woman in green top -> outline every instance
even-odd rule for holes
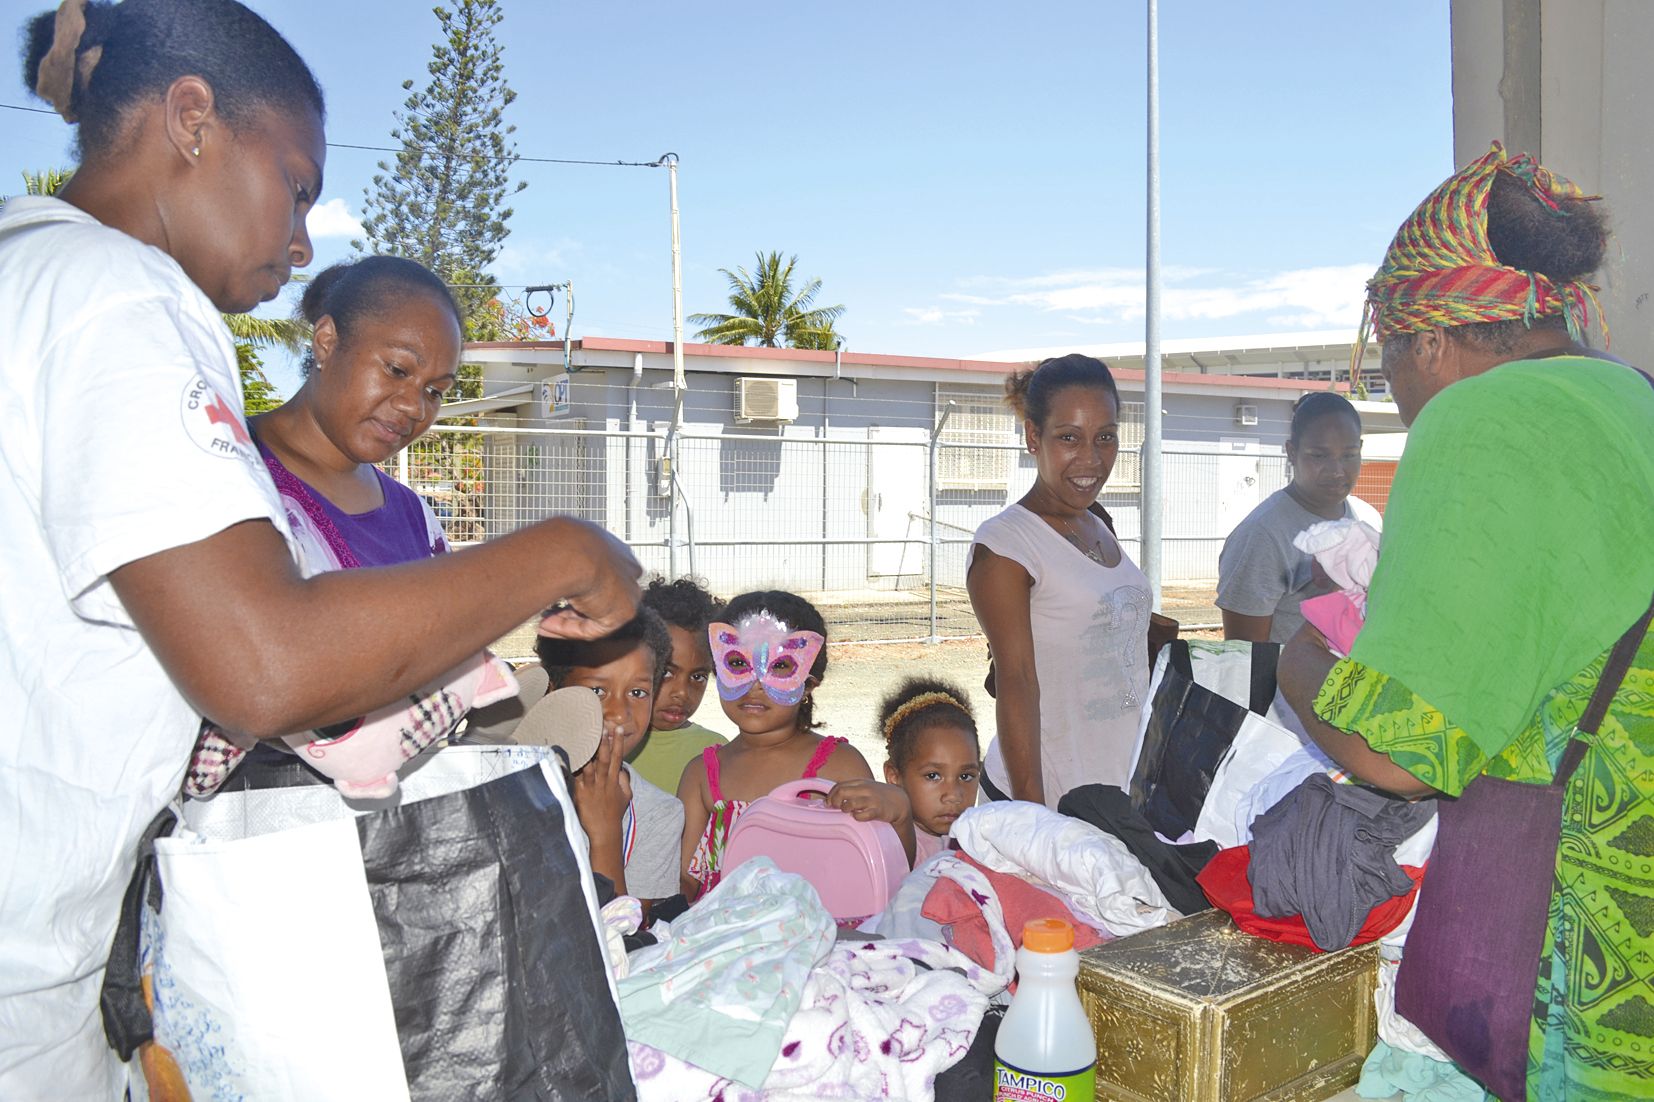
[[[1281,657],[1281,687],[1321,747],[1360,779],[1403,796],[1457,795],[1479,775],[1548,784],[1613,646],[1649,606],[1654,578],[1654,388],[1633,369],[1590,352],[1580,340],[1592,289],[1582,281],[1601,263],[1606,233],[1590,199],[1525,156],[1507,160],[1497,147],[1443,184],[1402,227],[1369,287],[1368,314],[1383,348],[1383,370],[1411,435],[1389,499],[1382,553],[1369,596],[1366,625],[1347,659],[1337,660],[1309,627],[1300,632]],[[1528,1098],[1568,1100],[1654,1097],[1654,644],[1646,637],[1567,791],[1546,938],[1529,1037]]]

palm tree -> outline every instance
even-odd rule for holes
[[[223,314],[223,318],[235,342],[249,344],[256,348],[280,347],[296,355],[302,354],[308,346],[311,335],[310,326],[300,318],[265,318],[247,314]]]
[[[282,399],[264,372],[258,349],[280,347],[296,355],[308,348],[311,328],[302,318],[263,318],[248,314],[223,314],[223,319],[233,339],[243,388],[245,413],[250,416],[265,412],[281,404]]]
[[[823,281],[813,277],[795,291],[793,285],[797,255],[784,259],[779,252],[757,253],[755,271],[719,269],[730,284],[729,304],[733,314],[692,314],[688,320],[701,328],[696,335],[701,340],[715,344],[826,349],[837,348],[841,338],[833,326],[847,309],[842,305],[816,307],[814,302]]]
[[[25,185],[25,194],[33,196],[52,196],[67,182],[73,170],[53,168],[40,173],[21,172]],[[4,205],[4,199],[0,197],[0,206]]]

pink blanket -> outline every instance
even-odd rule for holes
[[[1045,918],[1058,918],[1075,927],[1075,950],[1083,950],[1108,939],[1105,935],[1077,918],[1058,896],[1016,876],[990,870],[961,851],[959,859],[983,874],[997,893],[1004,917],[1004,924],[1014,944],[1020,948],[1023,928],[1027,922]],[[975,899],[962,885],[950,879],[939,878],[926,897],[922,912],[923,917],[952,928],[952,945],[983,967],[993,969],[996,961],[988,921],[982,910],[985,900]]]

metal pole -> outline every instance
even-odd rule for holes
[[[1157,0],[1147,0],[1147,188],[1144,383],[1144,432],[1141,457],[1141,564],[1149,584],[1153,610],[1162,610],[1163,473],[1162,436],[1162,388],[1160,338],[1160,310],[1161,288],[1160,253],[1158,42]]]
[[[928,512],[929,537],[928,544],[929,604],[929,618],[930,632],[928,641],[933,644],[941,642],[938,627],[936,566],[937,546],[937,531],[936,524],[938,469],[938,440],[956,404],[949,399],[931,434],[929,447]]]
[[[566,300],[566,322],[563,337],[563,346],[565,366],[565,374],[572,374],[571,350],[572,346],[572,324],[575,306],[571,279],[563,283]]]
[[[669,472],[667,491],[669,496],[668,567],[668,577],[674,579],[678,577],[677,511],[679,498],[677,476],[678,448],[678,437],[675,431],[669,431],[666,442],[666,462]]]
[[[680,222],[677,183],[678,155],[666,152],[659,160],[669,169],[673,310],[673,377],[674,409],[668,436],[667,454],[670,467],[669,500],[669,570],[672,577],[678,576],[677,562],[678,454],[677,438],[683,424],[683,413],[686,384],[683,362],[683,326]]]
[[[683,395],[686,385],[683,363],[683,328],[680,221],[677,184],[678,155],[668,152],[660,159],[669,168],[673,297],[673,386],[677,394],[674,425],[681,424]]]

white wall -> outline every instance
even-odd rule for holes
[[[1648,136],[1654,105],[1650,68],[1654,53],[1654,4],[1644,0],[1454,0],[1452,11],[1455,162],[1461,165],[1484,154],[1491,139],[1504,139],[1510,152],[1532,152],[1545,164],[1606,201],[1614,234],[1606,266],[1599,279],[1614,354],[1643,367],[1654,365],[1654,142]]]

